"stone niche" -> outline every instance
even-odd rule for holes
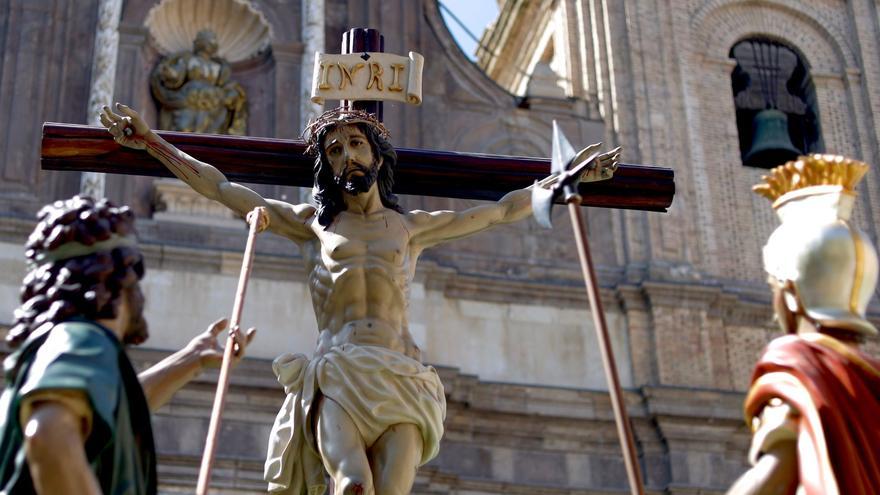
[[[266,50],[269,46],[273,35],[271,27],[265,16],[248,2],[243,0],[163,0],[151,9],[147,16],[145,24],[154,43],[163,56],[189,50],[198,32],[204,29],[210,29],[216,34],[219,47],[218,56],[233,64],[247,60]]]
[[[233,83],[246,93],[247,103],[243,114],[255,116],[247,119],[246,135],[271,136],[279,134],[272,110],[274,101],[268,101],[275,92],[270,86],[278,83],[276,75],[275,47],[292,33],[276,32],[271,21],[272,13],[259,3],[246,0],[162,0],[154,3],[137,23],[143,25],[148,45],[153,56],[143,61],[147,67],[156,67],[161,61],[192,50],[194,40],[202,30],[211,30],[216,36],[217,48],[216,57],[231,66]],[[240,220],[230,211],[218,203],[202,198],[176,179],[165,179],[141,185],[153,190],[141,196],[152,200],[148,208],[157,220],[228,227],[240,226]],[[151,108],[144,116],[158,129],[162,127],[158,121],[159,113]],[[149,74],[140,73],[138,85],[148,85]],[[157,100],[141,97],[142,105],[155,106]],[[259,191],[272,197],[275,191]],[[274,189],[269,185],[256,189]],[[144,97],[151,91],[146,87]]]

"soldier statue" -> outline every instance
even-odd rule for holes
[[[856,195],[853,189],[868,169],[866,164],[838,156],[810,155],[776,168],[755,190],[771,200],[781,222],[764,247],[762,256],[773,296],[773,309],[785,336],[773,340],[765,350],[754,371],[744,411],[753,434],[749,458],[754,466],[735,483],[729,494],[876,494],[880,484],[880,362],[860,350],[860,343],[877,336],[877,328],[864,317],[867,306],[875,291],[878,273],[878,256],[867,235],[850,220]]]

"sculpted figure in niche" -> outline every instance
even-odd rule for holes
[[[300,246],[319,330],[315,352],[311,358],[301,354],[285,354],[276,359],[272,366],[287,395],[271,433],[265,473],[271,493],[319,495],[325,491],[324,470],[334,479],[335,494],[379,495],[410,493],[417,468],[438,454],[446,407],[443,387],[435,370],[420,363],[420,351],[408,329],[408,296],[418,257],[425,249],[528,217],[531,213],[531,190],[512,191],[496,202],[460,211],[405,211],[392,191],[396,155],[384,126],[368,113],[343,108],[327,111],[307,129],[310,154],[315,155],[315,204],[292,204],[265,198],[239,184],[229,182],[219,170],[184,153],[151,131],[135,111],[117,104],[118,114],[105,107],[102,122],[120,144],[149,152],[196,191],[244,215],[258,205],[266,207],[270,217],[269,229]],[[585,181],[596,180],[616,166],[615,153],[600,155]]]
[[[164,58],[153,70],[150,81],[152,92],[160,106],[159,127],[164,130],[222,134],[245,135],[247,123],[247,101],[245,91],[241,85],[231,80],[231,68],[225,60],[217,56],[218,44],[215,34],[209,30],[201,30],[194,39],[192,51],[178,53]]]

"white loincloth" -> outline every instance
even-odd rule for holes
[[[380,347],[345,344],[333,348],[321,357],[310,360],[302,354],[286,354],[274,359],[273,369],[287,396],[277,416],[270,435],[264,477],[269,484],[269,492],[274,494],[315,495],[324,493],[326,489],[323,467],[313,432],[312,406],[317,398],[323,395],[337,402],[352,419],[368,446],[372,445],[388,427],[402,423],[413,423],[420,429],[423,441],[421,465],[437,456],[446,410],[446,405],[443,387],[435,370],[395,351]]]

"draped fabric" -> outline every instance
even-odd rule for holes
[[[880,488],[880,362],[826,335],[816,333],[781,337],[771,342],[756,367],[745,406],[746,417],[749,424],[772,398],[778,397],[797,410],[797,446],[800,484],[807,495],[845,495],[875,494]]]
[[[334,400],[343,408],[355,424],[368,447],[374,443],[388,427],[405,422],[415,424],[421,432],[423,443],[421,465],[427,462],[438,454],[446,408],[443,387],[435,370],[395,351],[380,347],[345,344],[333,348],[325,354],[310,360],[302,354],[285,354],[274,360],[273,369],[287,395],[275,421],[270,437],[264,475],[271,493],[299,495],[317,495],[325,492],[324,473],[313,430],[315,406],[322,395]]]
[[[35,493],[25,455],[23,434],[19,420],[22,404],[32,396],[48,397],[51,392],[80,392],[87,398],[92,415],[91,428],[83,447],[103,493],[109,495],[151,495],[157,492],[155,453],[148,406],[136,374],[121,344],[111,331],[91,321],[76,319],[52,327],[46,326],[33,333],[17,351],[8,357],[4,364],[7,383],[0,402],[0,494],[24,494]]]

